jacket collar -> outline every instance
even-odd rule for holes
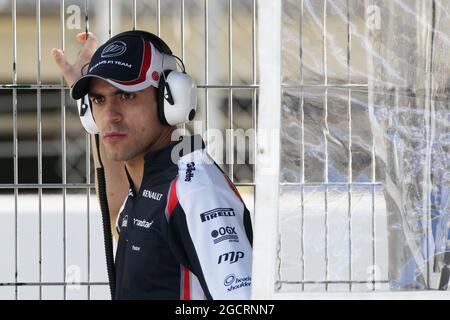
[[[191,136],[181,136],[178,141],[173,141],[166,146],[156,150],[149,150],[144,156],[144,170],[143,179],[147,178],[162,172],[171,167],[177,168],[179,158],[197,150],[205,148],[205,144],[200,135],[195,135]],[[125,166],[127,176],[130,188],[135,195],[135,188],[131,178]]]
[[[156,150],[152,150],[147,152],[144,157],[144,175],[147,170],[155,171],[153,170],[161,170],[169,167],[173,165],[177,165],[179,158],[197,150],[205,148],[205,145],[200,135],[194,135],[192,136],[181,136],[179,140],[172,142],[168,145],[162,148]]]

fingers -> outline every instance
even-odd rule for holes
[[[69,86],[71,86],[76,80],[79,76],[79,72],[77,72],[71,64],[69,64],[62,50],[61,50],[57,48],[52,48],[51,53],[64,78]]]
[[[82,42],[86,41],[86,32],[81,32],[76,35],[76,39],[80,42]],[[90,37],[94,35],[90,32],[88,32],[88,37]]]
[[[61,70],[64,70],[68,64],[67,60],[62,50],[61,50],[57,48],[53,48],[51,51],[51,53],[56,63]]]
[[[76,36],[77,41],[82,42],[82,43],[86,42],[85,46],[86,45],[88,45],[89,48],[92,49],[97,45],[97,39],[93,33],[92,32],[88,32],[86,35],[86,32],[81,32],[83,33],[78,33]]]
[[[68,62],[66,57],[64,53],[61,49],[55,48],[51,49],[51,53],[57,65],[60,69],[67,83],[71,86],[80,76],[82,67],[88,63],[92,56],[95,50],[97,44],[97,40],[93,33],[89,32],[87,38],[85,33],[81,33],[77,34],[76,38],[78,42],[85,43],[79,52],[76,60],[73,65]]]
[[[78,41],[83,43],[84,41],[84,44],[82,48],[78,54],[77,62],[84,64],[86,61],[90,60],[92,56],[96,49],[97,42],[97,38],[95,36],[92,32],[88,32],[88,37],[85,32],[81,33],[78,33],[76,37]]]

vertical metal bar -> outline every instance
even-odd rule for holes
[[[88,33],[89,31],[89,17],[88,12],[89,0],[85,0],[85,32]]]
[[[373,228],[372,237],[372,251],[373,257],[372,255],[373,266],[372,275],[374,278],[375,266],[376,266],[375,262],[375,193],[376,171],[376,164],[375,143],[375,135],[376,134],[372,133],[372,148],[371,152],[372,170],[371,175],[372,175],[371,179],[372,185],[372,230]],[[373,290],[375,290],[375,284],[374,282],[372,289]],[[374,5],[374,1],[372,0],[372,5]],[[368,93],[368,99],[369,97],[369,91]]]
[[[185,64],[186,66],[185,57],[185,1],[183,0],[181,0],[181,58],[182,60]]]
[[[352,250],[351,246],[352,240],[352,187],[353,180],[352,163],[352,98],[351,87],[348,90],[348,128],[349,132],[348,159],[349,159],[348,166],[348,219],[349,237],[348,241],[349,263],[349,291],[352,291]],[[351,60],[351,41],[352,41],[350,25],[350,7],[349,0],[346,1],[347,11],[347,82],[350,86],[351,80],[350,70]]]
[[[186,66],[185,55],[185,1],[183,0],[181,0],[181,58],[185,66]],[[184,131],[186,126],[184,122],[182,125],[182,129],[184,133]]]
[[[13,92],[13,145],[14,179],[14,223],[15,243],[14,247],[15,261],[15,300],[19,299],[18,298],[18,285],[17,287],[18,279],[18,145],[17,122],[17,90],[14,85]],[[13,49],[13,84],[16,85],[17,83],[17,9],[16,0],[12,0],[12,21],[13,41],[12,45]]]
[[[277,247],[276,248],[279,216],[278,212],[279,200],[279,193],[280,139],[267,139],[267,131],[278,134],[280,129],[281,101],[281,50],[281,31],[282,5],[281,1],[259,1],[258,6],[258,44],[260,64],[267,66],[260,69],[260,95],[258,117],[258,126],[262,129],[258,133],[258,148],[257,152],[258,158],[257,163],[266,164],[270,162],[271,174],[267,174],[267,169],[262,165],[257,167],[255,183],[256,191],[255,211],[259,215],[255,221],[254,252],[259,253],[253,256],[252,279],[252,299],[269,299],[274,297],[274,287],[276,279]],[[273,46],[277,49],[271,50],[259,50]]]
[[[375,281],[376,254],[375,239],[375,205],[376,183],[376,165],[375,142],[375,138],[373,134],[372,140],[372,144],[371,157],[372,165],[371,182],[372,186],[371,193],[372,201],[371,205],[372,209],[371,217],[372,217],[371,221],[372,227],[372,266],[373,264],[372,271],[372,276]],[[375,291],[375,282],[373,282],[372,290]],[[397,107],[399,102],[396,102]]]
[[[90,257],[90,189],[88,186],[86,190],[87,202],[87,258],[87,280],[89,284],[91,282]],[[90,143],[90,134],[85,132],[86,140],[86,182],[89,186],[91,182],[91,170],[90,161],[91,157],[90,152],[91,148]],[[89,301],[91,297],[91,287],[88,283],[87,290],[87,295]]]
[[[62,170],[61,174],[62,178],[62,185],[64,186],[66,183],[66,138],[65,134],[66,130],[66,107],[65,100],[64,77],[61,75],[60,82],[62,88],[60,92],[61,118],[61,145],[62,155],[61,164]],[[62,190],[63,200],[63,267],[63,278],[65,284],[66,274],[66,190],[63,186]],[[65,6],[65,1],[63,0],[60,4],[60,13],[61,35],[61,48],[64,52],[65,48]],[[66,287],[64,284],[63,291],[63,295],[64,301],[66,298]]]
[[[67,259],[67,253],[66,246],[67,248],[66,240],[67,236],[66,223],[66,206],[67,190],[63,186],[63,277],[64,281],[63,296],[63,300],[67,299],[66,273]],[[63,154],[62,165],[62,182],[65,186],[67,182],[66,175],[66,153],[65,126],[65,122],[62,121],[62,150]],[[65,105],[64,105],[62,117],[63,117],[65,121]],[[66,99],[63,96],[62,99]],[[61,95],[64,96],[64,94]]]
[[[37,132],[38,154],[38,184],[42,186],[42,124],[41,101],[41,90],[38,86],[37,93]],[[40,14],[40,0],[36,0],[36,41],[37,59],[36,63],[37,67],[37,85],[40,86],[41,84],[41,42],[40,35],[41,31]],[[42,188],[38,188],[38,199],[39,221],[39,282],[42,283],[42,215]],[[42,284],[39,287],[39,299],[42,300]]]
[[[87,190],[87,216],[88,224],[87,222],[88,233],[87,237],[88,241],[87,245],[88,255],[88,283],[90,280],[90,256],[89,243],[90,239],[89,230],[89,219],[90,215],[89,202],[89,196],[90,192],[88,187]],[[87,180],[89,184],[90,182],[90,151],[89,134],[86,133],[86,170]],[[88,33],[89,31],[89,17],[88,4],[89,0],[86,0],[85,11],[86,22],[85,27],[85,32]],[[90,297],[90,286],[88,286],[88,300]],[[133,5],[135,4],[133,1]]]
[[[372,258],[373,264],[372,273],[373,279],[375,276],[375,268],[376,264],[375,255],[375,190],[376,184],[375,186],[376,180],[376,164],[375,143],[375,135],[376,134],[372,133],[372,148],[371,152],[372,164],[372,175],[371,179],[372,187],[372,238]],[[372,291],[373,290],[375,290],[375,283],[373,283]]]
[[[133,0],[132,3],[132,29],[135,30],[136,30],[136,0]]]
[[[372,219],[371,224],[372,222],[372,280],[373,278],[372,287],[372,291],[375,291],[376,288],[375,283],[375,272],[377,264],[376,263],[376,248],[375,243],[376,245],[375,222],[375,195],[376,191],[375,176],[375,172],[373,173],[372,188]],[[374,172],[375,170],[375,154],[373,154],[373,161]]]
[[[373,265],[372,270],[372,275],[373,283],[372,290],[375,291],[375,277],[376,257],[376,246],[375,248],[376,241],[375,236],[376,238],[375,231],[375,205],[376,173],[376,168],[375,147],[375,141],[373,137],[372,142],[373,146],[372,147],[372,162],[373,166],[372,177],[372,261]]]
[[[302,292],[305,288],[304,282],[306,277],[305,266],[305,248],[304,244],[305,240],[304,233],[305,235],[304,220],[304,195],[305,173],[305,145],[304,134],[305,130],[304,115],[304,95],[302,91],[301,96],[301,229],[302,227],[301,234],[301,249],[302,271]],[[299,34],[300,40],[300,53],[299,51],[300,59],[300,74],[301,90],[303,90],[304,81],[303,64],[303,36],[304,6],[304,2],[305,1],[301,0],[300,15],[300,30]]]
[[[252,3],[252,84],[256,86],[257,79],[256,78],[257,61],[256,60],[257,55],[256,50],[256,8],[256,0],[253,0]],[[255,182],[255,172],[257,143],[256,134],[257,124],[256,105],[257,93],[256,88],[252,88],[252,125],[254,132],[255,137],[254,138],[253,146],[251,146],[253,149],[253,159],[250,160],[253,161],[253,170],[252,181]],[[255,188],[253,188],[253,189],[255,193]]]
[[[160,36],[161,32],[161,7],[160,0],[157,0],[157,20],[156,18],[157,24],[157,35]]]
[[[233,123],[233,89],[229,89],[229,115],[228,113],[229,119],[229,154],[228,152],[229,157],[228,161],[230,165],[229,177],[233,183],[234,181],[234,158]],[[229,3],[228,14],[228,31],[229,35],[228,39],[228,43],[229,59],[228,64],[229,70],[228,69],[229,78],[229,85],[231,86],[233,83],[232,64],[233,66],[232,53],[232,40],[233,42],[232,33],[232,0],[229,0],[228,5]]]
[[[207,152],[209,149],[208,150],[209,142],[208,144],[209,139],[209,135],[208,130],[209,126],[208,113],[208,104],[209,96],[208,92],[209,78],[208,74],[209,72],[209,47],[208,49],[209,41],[209,26],[208,11],[209,13],[208,4],[208,0],[204,0],[205,13],[204,17],[205,31],[204,48],[205,60],[205,82],[206,86],[205,91],[205,120],[206,144]]]
[[[257,80],[257,57],[257,46],[256,39],[257,37],[256,32],[257,26],[256,28],[257,19],[256,15],[257,7],[256,0],[253,0],[252,3],[252,84],[256,86]],[[256,105],[257,101],[257,92],[256,88],[252,88],[252,125],[254,137],[253,145],[248,147],[253,149],[253,157],[251,160],[249,155],[249,161],[253,161],[253,167],[252,181],[254,184],[256,177],[256,165],[257,139],[257,135],[256,131],[257,127],[257,109]],[[256,195],[256,188],[257,187],[253,186],[253,200],[255,203]],[[253,208],[256,207],[254,202]]]
[[[113,21],[112,14],[113,14],[112,11],[112,0],[109,0],[109,5],[108,9],[109,15],[108,13],[109,19],[108,36],[110,38],[111,38],[113,33],[112,26],[112,19]]]
[[[426,215],[425,219],[426,225],[426,257],[427,265],[426,288],[431,289],[430,268],[430,260],[431,262],[430,253],[430,240],[431,218],[431,204],[432,183],[431,179],[432,165],[432,160],[431,156],[432,154],[435,126],[433,123],[433,119],[435,116],[435,107],[433,97],[433,74],[434,42],[435,38],[436,16],[436,1],[432,0],[431,7],[431,23],[427,25],[431,27],[429,31],[430,35],[427,45],[427,57],[429,60],[427,68],[426,92],[425,97],[426,101],[425,105],[426,109],[425,112],[427,124],[426,130],[427,148],[426,165],[427,167],[425,171],[426,175]]]
[[[323,41],[323,61],[324,83],[325,87],[324,104],[324,138],[325,160],[324,176],[325,188],[325,265],[326,263],[325,272],[325,280],[328,281],[329,267],[328,254],[328,173],[328,142],[327,137],[329,132],[328,123],[328,90],[327,67],[327,29],[326,20],[327,4],[327,0],[323,0],[323,31],[322,35]],[[326,282],[325,286],[325,290],[328,291],[328,282]]]
[[[372,134],[372,143],[371,154],[372,168],[371,172],[372,196],[372,231],[372,258],[373,264],[372,273],[373,279],[375,276],[375,268],[376,264],[375,255],[375,200],[376,166],[375,143],[375,136],[376,135]],[[374,103],[371,100],[373,92],[368,91],[368,104]],[[373,283],[372,291],[376,290],[375,289],[375,283]],[[372,6],[375,5],[374,1],[372,0],[370,2]],[[370,83],[369,83],[371,79],[369,77],[368,82],[368,87],[370,87]],[[370,63],[368,67],[373,67]],[[366,32],[366,38],[368,35]],[[369,63],[371,61],[369,58]]]

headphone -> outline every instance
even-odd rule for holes
[[[159,121],[164,125],[175,126],[190,121],[195,117],[197,105],[197,95],[196,86],[193,80],[185,71],[185,66],[181,59],[174,55],[168,45],[160,38],[152,33],[140,30],[134,30],[121,33],[113,37],[109,41],[113,40],[118,37],[127,36],[138,36],[152,43],[155,48],[162,53],[164,60],[164,55],[168,55],[173,57],[180,61],[183,69],[181,72],[176,70],[163,70],[159,80],[157,91],[157,112]],[[77,100],[77,104],[80,118],[82,125],[88,133],[95,134],[99,133],[99,131],[92,114],[92,108],[90,100],[86,94],[83,98]]]

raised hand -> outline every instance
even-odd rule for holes
[[[87,64],[88,64],[92,56],[96,49],[97,44],[97,40],[93,33],[89,32],[87,37],[85,32],[77,34],[76,38],[78,42],[85,43],[78,54],[76,61],[72,64],[69,63],[64,53],[61,49],[57,48],[52,48],[51,53],[56,63],[60,69],[63,75],[66,82],[70,87],[81,75],[81,69]]]

